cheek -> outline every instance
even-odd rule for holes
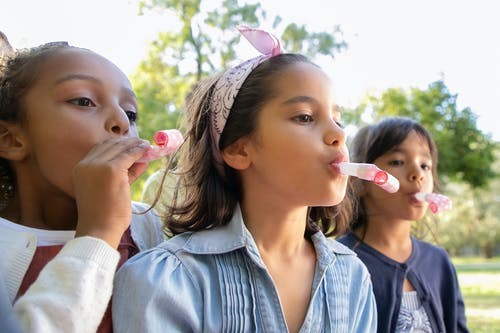
[[[59,141],[41,142],[36,147],[35,153],[38,157],[38,161],[43,161],[45,167],[49,167],[58,168],[63,166],[66,167],[70,164],[75,164],[78,160],[82,159],[85,154],[89,149],[87,145],[80,145],[76,142],[70,139],[64,139],[60,138]]]
[[[429,177],[431,178],[427,178],[423,184],[422,186],[426,193],[427,192],[433,192],[434,188],[434,182],[432,176]]]
[[[398,197],[393,194],[386,191],[372,182],[364,181],[362,186],[361,197],[368,197],[378,201],[386,202]]]
[[[33,152],[41,159],[43,159],[44,165],[47,168],[62,169],[60,168],[70,169],[86,156],[89,151],[90,151],[97,141],[92,137],[91,133],[77,132],[76,131],[70,132],[62,130],[56,133],[52,133],[44,138],[41,138],[34,146],[35,151]],[[71,170],[63,170],[70,174]]]

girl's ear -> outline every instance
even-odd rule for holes
[[[249,155],[247,151],[247,144],[249,141],[249,137],[242,137],[231,144],[225,148],[221,153],[225,163],[234,169],[239,170],[244,170],[250,166],[251,162]]]
[[[0,157],[8,160],[12,160],[19,161],[25,158],[27,154],[26,143],[23,135],[19,125],[10,123],[4,121],[0,121]]]

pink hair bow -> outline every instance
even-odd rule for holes
[[[262,55],[256,57],[248,60],[226,71],[215,84],[210,105],[211,115],[211,126],[212,148],[217,169],[223,175],[223,161],[220,153],[219,146],[220,137],[225,126],[230,111],[241,87],[248,76],[260,63],[270,58],[283,53],[279,40],[270,33],[264,30],[251,28],[246,26],[238,26],[237,29]]]
[[[269,33],[263,30],[251,28],[247,26],[242,25],[237,27],[238,31],[251,43],[254,48],[264,55],[267,55],[271,57],[283,53],[280,42],[276,37]]]

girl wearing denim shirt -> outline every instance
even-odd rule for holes
[[[264,55],[248,60],[216,77],[198,83],[187,103],[186,125],[187,131],[179,162],[178,198],[174,200],[166,225],[176,236],[153,249],[137,255],[124,265],[117,274],[113,303],[114,329],[118,332],[373,332],[376,328],[376,307],[368,271],[352,251],[329,237],[345,229],[346,224],[337,220],[339,204],[345,197],[347,178],[340,174],[336,164],[348,159],[345,134],[340,124],[340,111],[332,95],[330,80],[324,72],[305,57],[297,54],[283,54],[278,39],[263,31],[240,26],[240,32]]]

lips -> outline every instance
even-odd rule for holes
[[[347,162],[348,160],[347,155],[346,155],[342,153],[338,153],[338,154],[334,156],[334,157],[329,163],[329,164],[335,172],[341,174],[340,168],[339,168],[338,164],[342,162]]]
[[[333,159],[331,160],[329,164],[331,165],[335,165],[342,162],[347,162],[348,160],[345,154],[341,153],[335,155]]]
[[[410,203],[413,205],[420,206],[424,206],[424,203],[416,198],[415,193],[411,193],[409,197],[410,199]]]

